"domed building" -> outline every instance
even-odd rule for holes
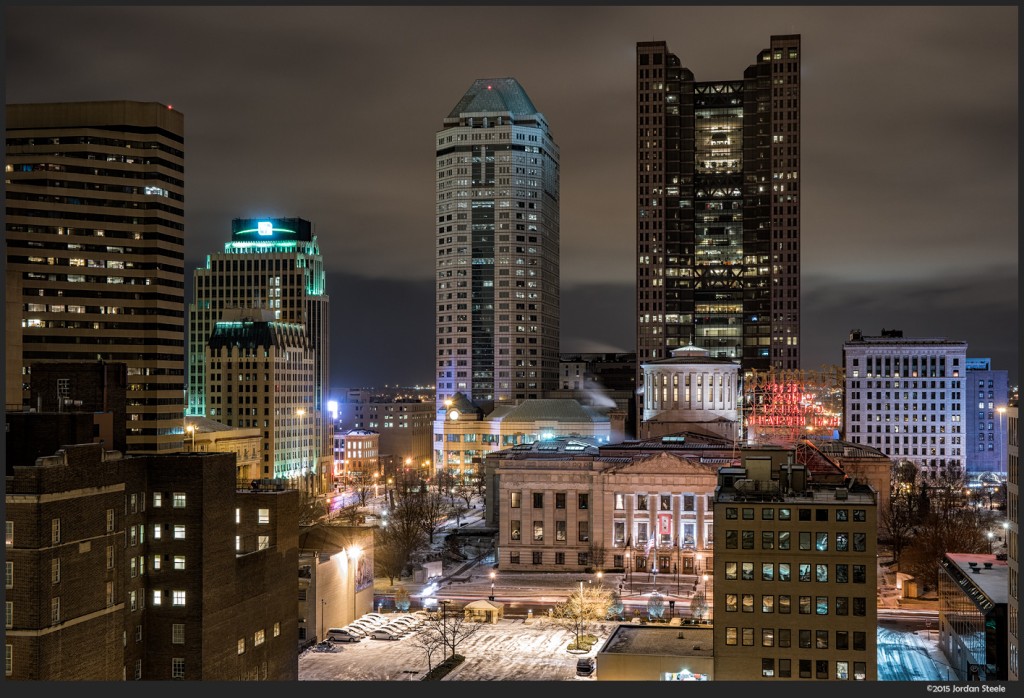
[[[732,359],[711,357],[708,350],[692,345],[672,349],[672,357],[643,363],[641,367],[643,374],[642,413],[637,438],[647,439],[685,431],[710,434],[733,440],[738,437],[739,424],[739,363]]]

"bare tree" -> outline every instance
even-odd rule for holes
[[[986,520],[975,507],[963,506],[962,500],[950,493],[940,491],[928,497],[928,510],[917,527],[916,533],[903,553],[900,569],[920,580],[923,588],[937,588],[939,565],[944,554],[948,552],[979,554],[986,552],[988,544],[983,532]]]
[[[327,505],[324,497],[312,495],[307,492],[303,492],[301,496],[299,507],[299,522],[300,526],[306,526],[314,524],[327,516]]]
[[[578,589],[574,590],[567,600],[558,604],[554,608],[553,616],[565,622],[574,630],[576,637],[576,644],[579,645],[580,634],[588,628],[590,623],[607,618],[612,604],[612,592],[601,585],[584,584]]]
[[[432,490],[419,491],[415,497],[410,496],[405,499],[408,505],[415,508],[419,516],[422,529],[428,540],[432,541],[440,523],[448,513],[448,503],[439,492]]]
[[[435,632],[428,625],[410,638],[410,642],[423,650],[426,656],[428,667],[428,673],[433,667],[432,659],[434,655],[438,650],[442,650],[444,647],[440,634]]]
[[[698,591],[693,596],[690,601],[689,607],[691,616],[697,619],[704,619],[706,616],[709,608],[704,591]]]
[[[892,547],[894,562],[899,562],[902,552],[911,540],[918,518],[918,498],[911,488],[893,489],[889,501],[881,503],[880,519],[882,532]]]
[[[430,614],[420,633],[428,636],[429,640],[425,638],[422,643],[437,641],[444,649],[442,659],[455,655],[458,647],[463,641],[478,631],[483,626],[478,623],[467,621],[465,614],[458,609],[447,609],[450,602],[442,601],[440,609]]]
[[[396,578],[400,578],[402,573],[408,565],[413,553],[423,545],[424,535],[416,509],[401,501],[392,510],[387,522],[376,529],[375,542],[375,561],[381,576],[388,576],[392,586]]]

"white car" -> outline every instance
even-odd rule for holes
[[[346,628],[330,628],[327,632],[327,640],[335,642],[359,642],[363,637],[352,632]]]
[[[391,629],[384,627],[372,631],[371,636],[374,639],[389,640],[399,640],[404,634],[404,632],[396,629]]]

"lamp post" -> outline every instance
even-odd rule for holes
[[[495,597],[495,579],[496,573],[492,570],[490,573],[491,587],[489,600],[494,601]]]
[[[352,597],[353,621],[357,618],[356,588],[358,581],[357,572],[358,574],[358,561],[362,553],[361,547],[353,545],[346,549],[347,555],[352,572],[352,580],[351,591]]]
[[[987,531],[986,535],[988,542],[988,554],[992,555],[993,551],[993,541],[994,535],[991,530]]]
[[[633,592],[632,583],[630,552],[626,550],[625,555],[625,571],[630,594]]]
[[[190,452],[194,452],[195,448],[195,424],[191,424],[186,427],[186,430],[190,437],[191,441]]]
[[[326,637],[324,632],[325,614],[324,608],[327,604],[326,599],[321,599],[321,641],[325,641]]]

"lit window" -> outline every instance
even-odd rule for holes
[[[185,525],[174,525],[174,539],[185,539]]]
[[[269,548],[270,537],[265,535],[259,535],[258,538],[258,550],[263,550]]]
[[[160,524],[153,524],[153,531],[152,536],[154,540],[160,540],[162,531]]]
[[[245,652],[245,642],[244,638],[239,638],[237,642],[237,654],[240,655]]]
[[[173,492],[172,503],[173,508],[184,508],[186,505],[186,494],[182,492]]]
[[[172,592],[172,605],[177,606],[185,606],[186,592],[183,590],[176,590]]]
[[[154,590],[152,594],[152,603],[155,607],[161,605],[162,601],[162,592],[159,590]]]
[[[259,646],[263,644],[265,640],[265,631],[262,629],[259,630],[254,633],[254,645]]]
[[[273,636],[277,638],[280,634],[280,622],[275,622],[273,628]]]
[[[13,546],[14,538],[14,521],[6,521],[5,542],[6,546]]]
[[[175,555],[173,561],[173,566],[175,570],[185,570],[186,560],[185,556],[181,555]]]
[[[162,492],[153,492],[153,507],[162,507]]]
[[[269,509],[262,508],[258,510],[258,524],[270,524],[270,514]]]

